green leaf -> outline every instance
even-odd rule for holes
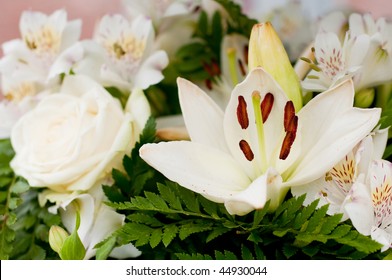
[[[150,243],[151,248],[155,248],[162,240],[162,230],[163,229],[159,228],[154,230],[151,232],[150,240],[149,245]]]
[[[187,223],[179,227],[179,238],[182,240],[186,239],[186,238],[192,234],[206,231],[211,229],[211,224],[207,223],[195,224],[197,223]]]
[[[306,228],[307,233],[308,232],[314,232],[319,225],[320,225],[320,221],[326,214],[328,209],[328,205],[324,205],[314,212],[314,213],[311,218],[310,218]]]
[[[161,211],[167,211],[169,208],[166,203],[161,197],[154,193],[150,192],[145,192],[145,195],[146,197],[152,205]]]
[[[231,231],[231,229],[223,227],[217,227],[219,228],[214,228],[209,234],[207,237],[206,242],[207,243],[226,233]]]
[[[168,186],[158,183],[157,185],[159,192],[161,196],[169,205],[172,209],[183,211],[182,205],[179,198],[172,189]]]
[[[96,259],[99,260],[106,260],[116,244],[116,237],[112,235],[103,242],[104,243],[96,244],[100,246],[99,247],[95,246],[97,248],[96,253]]]
[[[148,225],[154,227],[159,227],[164,225],[164,224],[154,217],[154,216],[142,213],[135,213],[128,215],[126,218],[132,222],[137,223]]]
[[[241,256],[243,260],[254,260],[254,257],[250,249],[249,249],[242,244],[241,247]]]
[[[215,251],[215,256],[216,260],[238,260],[238,259],[235,254],[227,250],[226,250],[223,252]]]
[[[178,228],[175,224],[169,224],[164,227],[162,238],[162,241],[165,247],[169,246],[169,245],[173,240],[176,236],[179,229]]]
[[[80,223],[80,215],[78,211],[76,214],[76,223],[75,228],[71,235],[64,240],[63,246],[60,251],[59,254],[62,260],[83,260],[85,256],[86,252],[86,250],[78,234],[77,230],[79,229]]]
[[[189,254],[183,253],[175,253],[176,257],[180,260],[213,260],[211,256],[207,255],[205,255],[198,253]]]
[[[12,185],[11,190],[11,192],[15,194],[19,194],[27,191],[30,187],[28,183],[24,180],[19,179],[16,183]]]

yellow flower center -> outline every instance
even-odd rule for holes
[[[33,96],[36,94],[37,90],[35,85],[31,82],[26,81],[18,84],[10,89],[6,91],[4,95],[7,100],[12,101],[19,102],[28,96]]]
[[[61,39],[61,35],[51,26],[47,25],[43,25],[37,30],[31,30],[25,33],[22,37],[28,48],[38,54],[55,54],[59,53],[60,49]]]

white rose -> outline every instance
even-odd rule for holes
[[[124,112],[118,100],[114,98],[101,86],[87,77],[74,75],[66,77],[59,92],[45,98],[32,110],[23,116],[15,125],[11,134],[11,141],[16,154],[10,165],[16,174],[25,178],[31,186],[40,187],[47,187],[58,192],[81,190],[88,190],[99,180],[105,177],[114,167],[118,168],[124,155],[136,142],[142,126],[149,115],[148,103],[141,91],[132,94],[127,108],[138,108],[137,115],[129,112]]]

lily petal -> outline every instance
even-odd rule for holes
[[[250,186],[245,189],[245,190],[234,195],[225,201],[225,206],[228,212],[233,215],[244,215],[256,209],[260,209],[264,207],[266,202],[270,199],[270,209],[275,209],[280,203],[286,193],[287,188],[281,188],[282,183],[282,179],[277,171],[271,168],[267,170],[267,172],[252,182]]]
[[[178,78],[177,82],[179,90],[179,99],[182,110],[184,121],[190,137],[192,141],[214,147],[223,151],[228,151],[227,145],[224,137],[223,126],[223,112],[211,98],[201,89],[192,83],[182,78]]]
[[[217,149],[198,143],[186,141],[177,141],[173,142],[163,142],[156,144],[145,144],[139,151],[141,156],[147,163],[160,172],[169,179],[193,191],[207,196],[215,202],[223,202],[235,194],[243,190],[250,185],[251,181],[242,171],[242,169],[236,161],[229,155]]]
[[[262,170],[262,166],[267,166],[270,162],[272,157],[276,156],[276,150],[281,146],[284,135],[284,130],[283,126],[284,120],[284,109],[288,100],[279,86],[268,73],[261,68],[255,68],[246,78],[243,82],[237,85],[233,90],[230,101],[225,112],[224,121],[224,127],[226,140],[232,154],[248,173],[251,178],[255,178],[267,170]],[[269,94],[271,106],[268,117],[263,123],[264,136],[259,140],[258,129],[256,123],[256,116],[252,103],[252,96],[255,91],[260,97],[261,103]],[[253,160],[244,156],[244,150],[238,145],[243,140],[247,143],[254,156]]]
[[[350,152],[359,141],[365,137],[374,128],[378,121],[381,113],[379,108],[369,109],[363,109],[353,108],[354,89],[352,81],[349,80],[313,98],[298,114],[301,138],[301,156],[298,160],[294,170],[290,170],[287,182],[290,186],[305,184],[322,176],[336,164],[342,157]]]

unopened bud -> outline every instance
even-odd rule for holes
[[[65,240],[69,235],[66,230],[65,231],[62,227],[58,226],[54,225],[56,226],[51,226],[50,230],[49,231],[49,243],[51,247],[55,252],[60,253],[61,250],[63,246]]]
[[[249,71],[257,67],[261,67],[272,76],[281,87],[289,99],[293,101],[296,112],[302,108],[302,94],[299,79],[292,66],[286,51],[279,37],[270,22],[262,23],[254,25],[251,34],[249,44]]]

